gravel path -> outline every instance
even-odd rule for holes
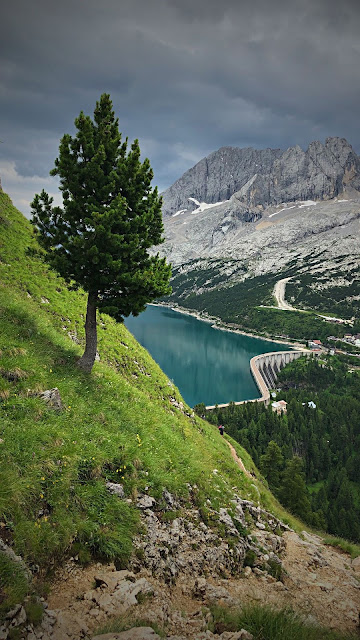
[[[286,302],[285,297],[285,291],[287,282],[292,279],[289,276],[276,282],[273,292],[273,294],[275,297],[279,308],[284,310],[299,311],[296,309],[288,303]]]

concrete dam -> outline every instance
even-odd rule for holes
[[[235,405],[240,405],[249,402],[264,402],[267,406],[270,401],[270,394],[269,390],[275,387],[278,374],[287,364],[303,356],[308,356],[313,355],[311,351],[307,350],[295,350],[291,351],[282,351],[266,353],[253,357],[250,361],[250,369],[260,393],[260,397],[256,399],[234,402]],[[230,405],[230,403],[206,406],[207,411],[217,407],[222,408]]]

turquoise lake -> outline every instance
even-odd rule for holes
[[[252,399],[259,397],[258,389],[251,375],[249,363],[253,356],[267,352],[291,349],[285,345],[213,328],[210,324],[185,314],[177,312],[165,307],[149,305],[146,310],[138,316],[125,319],[125,324],[141,345],[145,347],[166,374],[179,389],[186,403],[192,407],[196,404],[202,402],[209,405]]]

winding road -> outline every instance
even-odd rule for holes
[[[279,308],[284,310],[297,311],[302,311],[304,310],[297,309],[290,305],[285,299],[285,291],[287,282],[292,279],[289,277],[280,279],[280,280],[276,282],[273,292],[273,294],[276,299]]]

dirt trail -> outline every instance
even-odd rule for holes
[[[250,478],[252,478],[250,472],[246,469],[244,464],[242,460],[238,456],[234,447],[227,441],[227,443],[231,451],[231,453],[232,457],[243,472]]]

